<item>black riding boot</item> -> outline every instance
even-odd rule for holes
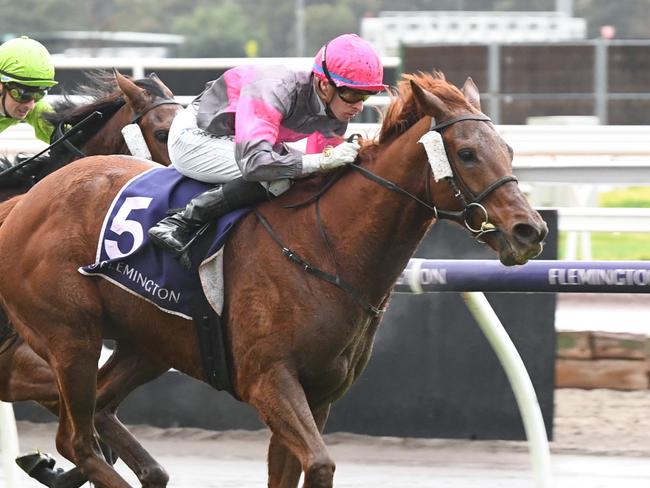
[[[268,195],[265,189],[259,182],[244,181],[241,177],[219,187],[210,189],[191,200],[183,210],[165,218],[149,229],[148,233],[153,243],[163,249],[170,251],[181,258],[181,263],[188,268],[189,262],[185,251],[191,240],[192,235],[205,224],[215,220],[233,210],[260,202]]]

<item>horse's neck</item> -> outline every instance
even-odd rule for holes
[[[122,120],[121,113],[122,109],[116,113],[83,145],[82,150],[88,155],[128,154],[129,154],[125,143],[121,131],[125,124]]]
[[[416,249],[433,219],[432,212],[414,200],[390,190],[351,170],[342,181],[328,192],[322,206],[324,224],[336,243],[336,256],[340,256],[342,273],[357,276],[357,285],[366,289],[370,287],[374,294],[383,294],[392,285]],[[422,145],[416,142],[426,132],[429,122],[427,117],[413,126],[406,133],[379,150],[376,158],[367,165],[367,169],[415,195],[424,200],[424,189],[428,179],[426,155]]]

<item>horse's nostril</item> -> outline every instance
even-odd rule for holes
[[[535,243],[543,241],[548,231],[545,225],[538,228],[538,227],[528,224],[516,224],[513,229],[513,234],[520,242],[525,243]]]

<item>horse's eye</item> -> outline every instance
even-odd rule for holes
[[[458,151],[458,154],[463,163],[470,163],[476,161],[476,156],[474,151],[470,149],[462,149]]]
[[[154,132],[154,136],[157,141],[163,143],[167,143],[169,131],[167,130],[159,130]]]

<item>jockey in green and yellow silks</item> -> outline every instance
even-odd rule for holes
[[[42,44],[25,36],[7,41],[0,46],[0,132],[21,122],[25,122],[33,127],[37,138],[49,144],[53,130],[52,126],[42,118],[43,113],[53,110],[44,98],[48,90],[57,83],[54,79],[55,70],[50,54]]]

